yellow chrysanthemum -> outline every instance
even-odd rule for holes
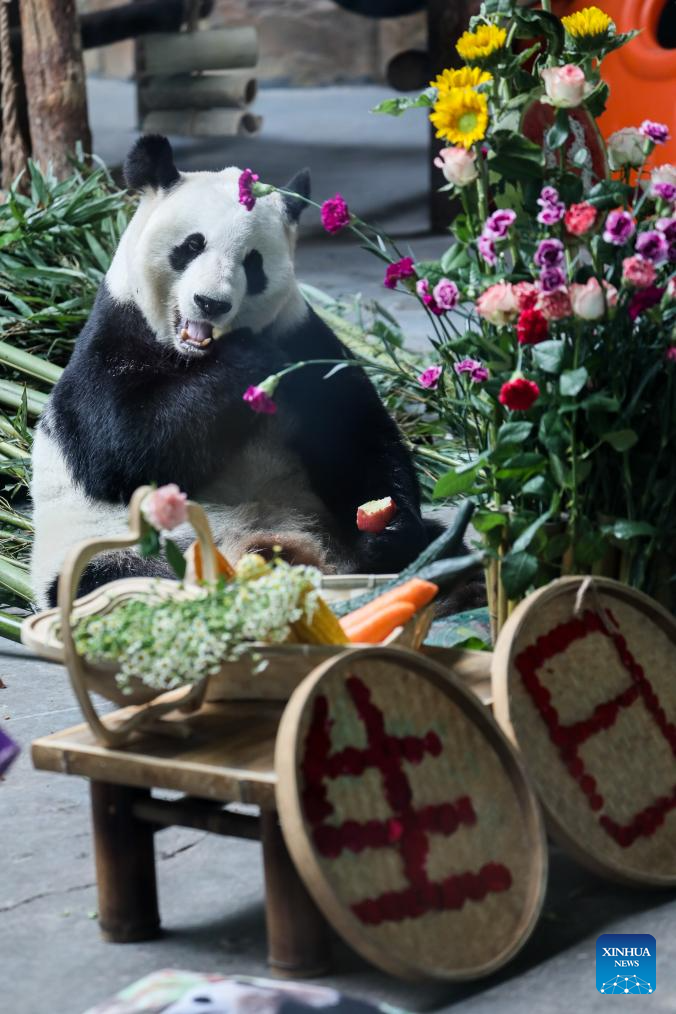
[[[561,18],[562,23],[568,34],[577,39],[600,35],[607,32],[614,23],[606,13],[596,6],[592,6]]]
[[[460,69],[445,69],[429,84],[436,88],[439,94],[445,93],[455,88],[464,87],[476,87],[492,80],[492,75],[478,67],[464,67]]]
[[[488,124],[488,103],[486,95],[475,91],[470,87],[453,89],[440,95],[437,100],[429,117],[436,130],[436,137],[445,139],[453,144],[461,145],[468,149],[475,142],[480,140],[485,136]]]
[[[479,25],[473,32],[467,31],[461,36],[456,45],[456,49],[461,58],[469,63],[486,59],[498,50],[504,47],[507,36],[506,30],[494,25]]]

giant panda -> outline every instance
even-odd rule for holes
[[[289,560],[313,563],[326,572],[394,572],[415,558],[435,534],[421,516],[419,490],[412,460],[394,423],[362,369],[352,365],[327,376],[329,366],[308,366],[286,376],[276,392],[277,414],[258,415],[242,400],[245,389],[289,364],[306,359],[352,360],[349,352],[303,299],[294,275],[294,244],[303,201],[275,192],[259,199],[251,211],[238,203],[239,170],[178,172],[168,139],[144,135],[132,148],[123,167],[127,186],[141,193],[138,208],[124,233],[69,362],[42,415],[34,442],[32,494],[35,535],[31,573],[37,604],[54,604],[57,576],[69,548],[84,538],[124,532],[130,495],[140,484],[174,482],[204,506],[224,555],[234,561],[244,552],[280,544]],[[163,564],[130,551],[102,554],[85,572],[79,590],[81,595],[102,583],[127,575],[164,574]],[[395,519],[380,535],[359,531],[354,520],[358,504],[391,495],[399,508]],[[309,173],[303,170],[284,188],[308,197]],[[178,529],[177,541],[185,547],[193,533]]]

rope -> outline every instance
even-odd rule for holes
[[[591,602],[591,607],[593,611],[598,617],[606,633],[611,636],[615,633],[608,624],[608,615],[601,601],[600,597],[599,588],[592,576],[587,576],[580,585],[577,592],[574,605],[574,613],[575,617],[579,617],[590,605],[589,599]]]
[[[23,136],[19,128],[16,97],[17,83],[13,63],[11,49],[8,5],[12,0],[0,0],[0,61],[1,65],[0,82],[2,101],[2,130],[0,139],[2,159],[2,185],[6,190],[25,168],[28,156]]]

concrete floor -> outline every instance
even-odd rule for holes
[[[10,1014],[78,1014],[131,981],[163,966],[227,973],[266,974],[261,864],[258,845],[181,830],[164,830],[157,840],[160,897],[165,935],[156,942],[124,946],[103,944],[96,929],[96,891],[90,839],[87,786],[81,780],[33,771],[28,753],[33,738],[73,725],[81,719],[63,668],[34,660],[22,649],[0,640],[0,720],[24,750],[0,788],[0,1012]],[[671,894],[636,891],[605,884],[554,849],[545,911],[529,944],[507,970],[480,983],[462,986],[405,984],[373,970],[336,940],[335,971],[326,982],[354,994],[411,1010],[461,1010],[463,1014],[519,1014],[527,1009],[552,1014],[595,1013],[608,1005],[595,990],[595,938],[602,932],[651,933],[657,939],[657,990],[649,1000],[626,997],[624,1011],[676,1011],[676,905]],[[371,117],[367,111],[382,94],[376,88],[300,92],[272,91],[261,94],[259,106],[265,117],[264,133],[255,140],[176,144],[179,167],[217,168],[225,164],[251,165],[263,177],[282,182],[303,164],[313,169],[316,195],[323,198],[340,190],[359,214],[383,223],[404,242],[413,241],[420,257],[432,257],[445,247],[445,239],[426,235],[426,129],[423,118],[414,114],[400,120]],[[424,339],[424,320],[403,297],[383,292],[380,265],[357,250],[348,237],[327,238],[313,221],[306,225],[299,249],[299,277],[336,294],[361,291],[371,297],[386,296],[386,306],[404,320],[409,339],[418,343]],[[90,96],[97,151],[111,164],[119,161],[133,138],[133,91],[126,85],[92,81]]]

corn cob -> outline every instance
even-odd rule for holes
[[[317,604],[311,622],[301,619],[291,625],[292,631],[299,642],[309,644],[348,644],[349,640],[336,616],[327,604],[322,598],[317,598]]]

